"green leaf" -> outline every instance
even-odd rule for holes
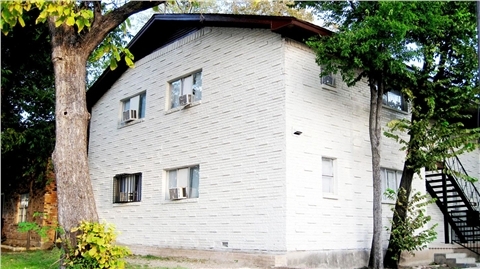
[[[133,63],[132,59],[126,56],[125,57],[125,61],[128,67],[132,68],[134,67],[134,63]]]
[[[60,5],[59,4],[56,8],[56,9],[58,13],[59,14],[63,14],[64,8],[64,6]]]
[[[93,18],[94,15],[92,10],[90,10],[82,9],[80,12],[81,16],[86,19],[88,20],[92,18]]]
[[[67,18],[66,23],[68,26],[73,26],[75,23],[75,18],[71,16]]]
[[[110,61],[110,68],[111,70],[115,70],[117,67],[117,62],[113,57]]]
[[[78,18],[76,22],[76,24],[78,28],[78,32],[80,33],[84,27],[85,26],[84,21],[84,19],[80,18]]]
[[[19,15],[18,20],[19,22],[22,27],[25,27],[25,23],[22,17],[20,16]]]
[[[64,19],[65,18],[62,17],[58,18],[55,22],[55,27],[58,27],[63,24],[64,20]]]

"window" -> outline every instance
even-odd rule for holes
[[[335,78],[331,72],[329,75],[321,77],[321,83],[332,87],[335,87]]]
[[[187,167],[177,169],[167,170],[167,180],[166,200],[170,200],[188,198],[199,198],[199,165]]]
[[[331,158],[327,158],[323,157],[322,160],[322,190],[324,194],[335,194],[335,160]]]
[[[192,95],[192,102],[198,101],[202,99],[202,72],[200,71],[181,78],[171,82],[170,85],[170,104],[169,108],[175,108],[180,106],[180,96],[190,94]]]
[[[140,172],[135,174],[126,174],[116,175],[113,182],[114,186],[113,187],[113,199],[114,203],[118,203],[141,202],[141,180],[142,176]]]
[[[142,93],[134,96],[124,100],[122,100],[122,121],[125,122],[131,121],[137,119],[144,118],[145,116],[146,96],[146,92]]]
[[[21,194],[20,197],[18,212],[18,223],[27,221],[27,211],[29,203],[29,194],[27,193],[25,194]]]
[[[400,90],[390,90],[386,93],[384,93],[383,98],[383,104],[389,107],[402,111],[408,111],[408,108],[403,95]]]
[[[391,189],[395,191],[396,193],[398,190],[399,184],[401,179],[402,173],[401,171],[383,168],[381,168],[382,191],[383,194],[387,189]],[[384,201],[393,201],[387,197],[384,194],[383,198]]]

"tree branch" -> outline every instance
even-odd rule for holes
[[[94,4],[94,21],[92,25],[94,26],[97,25],[99,20],[101,20],[102,16],[102,12],[101,3],[100,1],[94,1],[93,6]]]
[[[107,35],[110,32],[116,27],[124,21],[131,15],[147,9],[161,4],[166,1],[131,1],[105,15],[97,14],[97,4],[95,10],[95,21],[90,30],[85,36],[82,43],[83,48],[86,53],[90,54],[95,48]]]

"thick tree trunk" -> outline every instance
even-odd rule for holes
[[[89,118],[89,114],[86,107],[86,90],[85,85],[86,69],[85,65],[88,55],[80,49],[68,46],[66,42],[62,44],[53,44],[52,59],[54,65],[56,96],[56,142],[53,157],[57,187],[58,205],[58,218],[60,226],[66,231],[65,238],[74,246],[76,242],[75,234],[70,232],[72,228],[78,226],[81,220],[98,221],[98,217],[89,174],[87,155],[87,129]]]
[[[383,269],[383,259],[382,236],[383,229],[382,220],[382,205],[381,203],[382,199],[380,170],[381,150],[381,125],[380,121],[381,117],[381,111],[383,91],[383,83],[373,83],[370,85],[371,95],[370,106],[369,129],[372,157],[373,190],[373,237],[370,264],[374,269]]]

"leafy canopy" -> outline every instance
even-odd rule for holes
[[[30,1],[22,1],[18,0],[14,1],[1,1],[1,13],[0,28],[6,36],[18,22],[21,26],[26,26],[23,18],[24,12],[35,8],[40,11],[35,23],[42,23],[46,22],[47,18],[54,18],[55,28],[65,24],[75,28],[78,33],[88,30],[90,28],[94,18],[94,14],[92,10],[83,7],[88,3],[81,3],[77,5],[76,1],[71,0],[53,1],[34,0]],[[105,55],[109,54],[113,56],[109,58],[109,65],[112,70],[116,68],[123,55],[126,64],[130,67],[134,66],[133,62],[134,58],[133,54],[120,42],[115,37],[119,33],[114,31],[108,35],[95,51],[91,59],[93,61],[97,61]],[[128,19],[120,25],[120,31],[125,32],[130,23]],[[103,9],[106,9],[106,5],[103,5]]]

